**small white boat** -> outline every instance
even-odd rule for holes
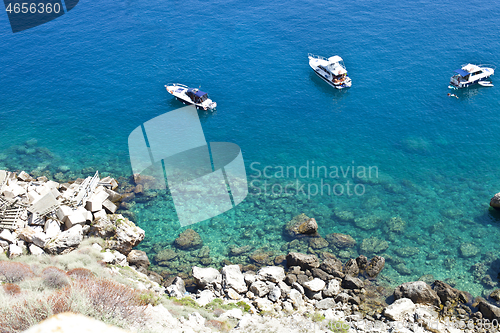
[[[455,88],[463,88],[468,87],[474,84],[479,84],[485,86],[494,86],[489,82],[490,85],[486,85],[485,81],[484,80],[489,78],[490,76],[494,75],[494,68],[483,66],[485,65],[475,65],[471,63],[464,65],[459,69],[455,70],[455,75],[452,76],[450,80],[450,87]]]
[[[342,58],[336,55],[329,58],[328,59],[321,56],[314,55],[312,54],[308,54],[309,64],[316,74],[326,82],[333,87],[337,89],[341,89],[351,87],[352,81],[350,77],[349,77]]]
[[[203,110],[209,110],[213,111],[216,107],[217,103],[212,101],[208,96],[208,94],[196,88],[190,88],[185,85],[177,83],[173,83],[171,84],[165,85],[166,90],[171,94],[177,99],[185,104],[193,105],[197,108]]]
[[[479,81],[478,84],[485,87],[493,87],[493,86],[492,82],[488,81]]]

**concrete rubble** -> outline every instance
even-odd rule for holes
[[[95,225],[112,223],[118,221],[123,221],[117,229],[114,234],[102,235],[109,243],[109,248],[119,251],[125,256],[144,238],[144,231],[120,215],[114,215],[119,207],[114,203],[120,201],[122,195],[114,191],[119,185],[112,177],[99,178],[99,173],[85,179],[78,179],[71,183],[60,183],[50,180],[45,177],[34,178],[24,171],[18,173],[0,170],[0,241],[0,251],[7,251],[11,258],[28,252],[35,255],[47,254],[63,254],[74,250]]]

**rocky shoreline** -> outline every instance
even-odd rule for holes
[[[378,255],[368,258],[362,255],[343,262],[328,252],[307,253],[290,252],[271,263],[264,261],[258,266],[227,263],[219,269],[210,266],[211,262],[207,261],[202,267],[192,265],[189,273],[164,276],[150,270],[150,262],[145,252],[134,249],[144,238],[144,231],[123,215],[116,214],[118,207],[128,202],[133,192],[117,193],[118,183],[110,177],[100,179],[98,175],[66,183],[56,183],[43,176],[35,179],[25,172],[15,173],[0,170],[0,251],[13,261],[24,256],[64,255],[77,250],[84,240],[99,237],[103,241],[92,244],[92,248],[100,254],[102,264],[113,274],[125,267],[132,268],[143,280],[139,285],[141,289],[148,289],[160,297],[166,296],[190,312],[189,316],[175,318],[162,306],[149,307],[150,311],[162,313],[172,331],[186,331],[207,332],[212,330],[297,332],[304,331],[363,332],[475,332],[498,327],[500,290],[495,290],[488,299],[476,298],[441,281],[415,281],[402,284],[392,290],[381,284],[376,278],[385,266],[385,258]],[[315,220],[302,214],[291,220],[286,226],[285,231],[289,237],[308,241],[310,248],[323,248]],[[199,235],[193,229],[185,229],[174,242],[178,249],[198,249],[202,259],[207,257]],[[329,241],[342,248],[350,248],[356,242],[349,235],[333,234],[328,236]],[[198,313],[207,308],[213,309],[217,319],[208,321]],[[177,254],[164,252],[162,259],[168,263]],[[248,249],[231,248],[235,255],[246,253]],[[5,277],[0,267],[0,278],[6,283]],[[156,329],[162,325],[161,320],[155,324]]]

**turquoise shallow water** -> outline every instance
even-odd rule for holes
[[[498,269],[487,271],[493,282],[484,283],[484,275],[470,270],[473,264],[491,261],[498,254],[500,226],[498,215],[488,209],[489,198],[500,189],[498,148],[500,93],[498,88],[471,88],[457,93],[458,99],[446,97],[450,72],[466,62],[500,64],[498,29],[499,3],[428,1],[405,3],[362,1],[331,5],[314,2],[293,2],[285,5],[260,1],[247,2],[117,3],[81,2],[70,13],[42,26],[16,34],[10,32],[6,15],[0,15],[0,123],[0,167],[39,172],[49,170],[54,177],[69,178],[82,177],[97,169],[104,174],[129,177],[131,173],[126,139],[132,130],[149,119],[181,106],[163,88],[164,83],[179,82],[204,88],[219,105],[216,114],[200,114],[207,142],[234,142],[241,147],[249,180],[257,179],[251,163],[262,171],[265,166],[300,166],[314,162],[316,166],[377,166],[379,176],[366,180],[340,177],[337,181],[343,184],[348,180],[365,185],[363,196],[257,195],[251,187],[249,197],[236,208],[216,218],[192,226],[199,232],[215,264],[228,257],[228,247],[247,245],[277,254],[286,253],[283,224],[302,212],[317,219],[321,236],[333,232],[350,233],[359,243],[353,251],[336,255],[358,255],[364,238],[375,237],[388,242],[384,255],[392,257],[383,274],[394,284],[432,273],[437,279],[454,278],[457,287],[478,295],[496,285]],[[156,199],[135,204],[131,210],[148,235],[142,247],[154,258],[155,251],[172,242],[181,230],[169,198],[160,194]],[[347,91],[334,91],[315,76],[307,65],[307,53],[343,56],[354,85]],[[339,218],[347,210],[356,218],[375,218],[375,228],[366,230],[351,220],[344,221]],[[392,217],[399,217],[407,223],[403,233],[392,236],[385,227]],[[307,184],[320,184],[321,178],[298,179]],[[465,258],[459,248],[470,249],[474,245],[471,257]],[[297,178],[273,179],[271,183],[295,182]]]

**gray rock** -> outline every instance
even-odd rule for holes
[[[291,290],[291,287],[286,284],[285,282],[281,281],[279,282],[278,283],[278,287],[279,287],[281,291],[281,295],[282,297],[289,294]]]
[[[269,293],[269,287],[265,282],[261,281],[256,281],[250,285],[250,290],[254,295],[258,297],[262,297]]]
[[[273,304],[269,299],[265,298],[259,298],[254,301],[257,309],[261,310],[259,311],[264,311],[268,312],[273,310]]]
[[[312,300],[312,299],[317,300],[322,300],[323,298],[322,291],[312,291],[306,288],[305,290],[305,294],[308,298]]]
[[[292,286],[293,289],[297,290],[302,294],[304,294],[304,288],[297,282],[295,282]]]
[[[138,250],[132,250],[127,256],[127,260],[130,265],[134,265],[138,267],[143,267],[147,269],[149,267],[150,263],[150,262],[147,256],[146,252]]]
[[[334,300],[331,298],[325,298],[325,299],[318,301],[315,305],[316,308],[320,310],[325,310],[334,308],[336,304]]]
[[[10,244],[8,249],[7,254],[8,258],[10,259],[21,256],[23,253],[22,248],[17,245],[13,244]]]
[[[356,243],[355,239],[351,236],[347,234],[337,233],[327,234],[326,238],[330,244],[331,244],[341,249],[355,247]]]
[[[404,283],[400,285],[395,289],[394,294],[395,299],[407,298],[411,299],[413,303],[417,303],[428,304],[439,306],[440,302],[440,298],[435,291],[431,289],[431,287],[422,281],[416,281],[414,282],[410,282]]]
[[[217,269],[209,267],[205,268],[194,266],[192,269],[192,273],[198,287],[203,288],[207,288],[207,286],[214,286],[217,284],[222,284],[222,275]]]
[[[308,275],[303,274],[301,274],[297,276],[297,282],[302,285],[304,283],[310,280]]]
[[[319,268],[312,268],[311,271],[313,276],[318,278],[324,281],[327,281],[333,278],[333,277],[334,276],[330,275],[321,269]]]
[[[285,279],[285,273],[283,268],[278,266],[268,266],[260,269],[257,273],[258,278],[262,280],[267,280],[276,283]]]
[[[317,278],[314,278],[313,280],[305,282],[302,285],[306,288],[311,291],[316,292],[323,290],[325,287],[325,283],[324,281]]]
[[[39,247],[34,244],[30,244],[29,246],[29,250],[31,254],[36,256],[40,255],[45,254],[45,251]]]
[[[479,254],[480,250],[479,248],[472,243],[468,242],[466,243],[462,243],[460,246],[460,251],[462,256],[466,258],[474,257],[475,256]]]
[[[344,278],[344,275],[342,272],[342,263],[341,261],[337,259],[331,258],[332,259],[327,259],[322,262],[320,268],[327,273],[336,277]]]
[[[356,258],[356,260],[357,264],[360,270],[365,270],[366,266],[368,262],[367,256],[361,255]]]
[[[45,233],[41,232],[36,232],[32,237],[32,243],[41,248],[44,248],[47,243],[50,239]],[[57,235],[56,236],[57,238]]]
[[[244,279],[244,277],[238,265],[229,265],[222,268],[223,284],[225,288],[232,288],[239,293],[245,293],[248,289]]]
[[[359,268],[355,259],[349,259],[346,263],[344,267],[344,274],[353,276],[357,276],[359,273]]]
[[[436,280],[433,284],[433,290],[436,292],[440,299],[442,304],[444,304],[448,301],[452,302],[452,301],[456,300],[459,296],[459,291],[446,283],[438,280]]]
[[[184,297],[184,296],[186,292],[185,285],[184,281],[180,277],[176,277],[170,286],[166,288],[166,291],[170,297],[180,298]]]
[[[257,275],[255,274],[251,274],[247,272],[242,275],[244,275],[244,279],[246,283],[248,286],[250,285],[257,280]]]
[[[76,248],[80,244],[83,239],[83,230],[82,225],[78,224],[61,233],[51,240],[45,244],[45,250],[50,254],[57,254],[66,253]],[[36,234],[32,237],[35,239]]]
[[[339,294],[341,290],[341,284],[339,280],[334,279],[329,281],[326,287],[323,291],[323,296],[326,297],[331,297],[335,296]]]
[[[195,300],[198,305],[202,307],[206,305],[216,298],[213,292],[209,290],[203,290],[196,296],[198,296]]]
[[[304,301],[302,297],[302,295],[298,290],[294,289],[293,288],[290,292],[290,295],[289,293],[288,298],[296,310],[304,306]]]
[[[415,311],[416,307],[414,303],[410,299],[406,298],[402,298],[397,300],[386,308],[385,307],[384,313],[385,317],[391,320],[396,321],[401,321],[407,316],[412,316]]]
[[[293,274],[290,274],[290,273],[286,275],[285,281],[289,286],[293,285],[293,283],[297,282],[297,275]]]
[[[500,210],[500,193],[496,193],[492,198],[490,201],[490,206],[498,210]]]
[[[372,277],[376,277],[384,267],[385,265],[385,258],[384,258],[380,256],[375,256],[367,263],[366,268],[366,272],[368,276]]]
[[[290,252],[286,258],[288,267],[289,266],[299,266],[303,269],[305,269],[316,268],[320,266],[319,259],[314,255],[308,255],[300,253],[292,252]]]
[[[479,311],[482,313],[483,317],[487,319],[492,320],[496,319],[498,321],[500,318],[500,308],[494,305],[490,304],[486,301],[484,299],[479,302],[478,307]]]
[[[11,243],[15,243],[17,238],[15,233],[11,233],[9,230],[5,229],[0,232],[0,239],[2,239],[6,241],[11,244]]]
[[[268,295],[269,300],[275,302],[280,299],[281,295],[281,290],[278,286],[274,286],[270,291]]]
[[[336,303],[342,303],[346,304],[348,301],[350,296],[346,293],[344,292],[342,292],[338,294],[334,299]]]
[[[347,275],[348,276],[345,276],[342,282],[342,287],[346,289],[360,289],[364,287],[364,282],[358,278]]]

